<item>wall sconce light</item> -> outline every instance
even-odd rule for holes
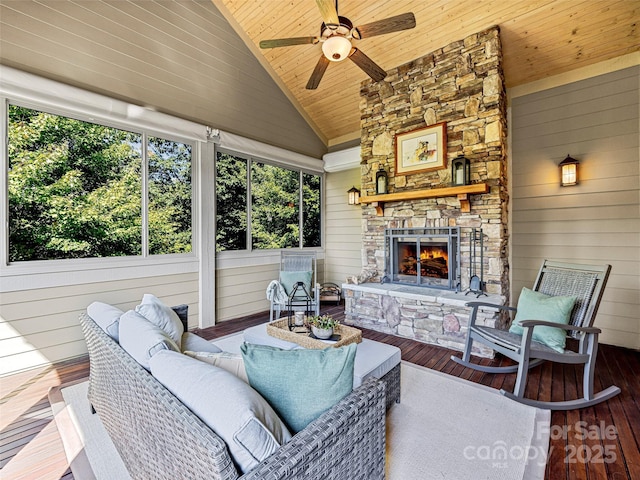
[[[578,184],[578,169],[579,161],[567,155],[567,156],[559,165],[560,170],[561,174],[560,186],[572,186]]]
[[[348,190],[348,204],[351,205],[358,205],[360,202],[360,190],[358,190],[354,185],[352,188]]]
[[[452,185],[457,186],[470,185],[470,161],[463,156],[459,156],[452,161],[451,166],[451,171]]]
[[[388,174],[381,165],[376,173],[376,194],[386,194],[388,189]]]

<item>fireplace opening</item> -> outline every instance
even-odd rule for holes
[[[394,229],[387,229],[385,236],[385,243],[387,252],[386,271],[386,279],[392,283],[396,283],[454,290],[459,290],[459,227],[450,228]]]
[[[448,248],[446,243],[439,244],[434,242],[430,244],[421,243],[419,255],[417,252],[417,247],[416,243],[399,242],[398,247],[398,258],[399,274],[408,275],[417,275],[419,267],[421,276],[439,278],[444,279],[448,278]]]

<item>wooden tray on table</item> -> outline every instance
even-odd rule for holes
[[[360,343],[362,340],[362,332],[358,329],[341,324],[334,328],[334,335],[340,336],[340,340],[334,341],[316,339],[306,327],[296,327],[295,331],[290,331],[288,325],[288,319],[285,317],[267,324],[267,333],[276,338],[294,343],[309,349],[323,349],[329,347],[338,347],[354,343]]]

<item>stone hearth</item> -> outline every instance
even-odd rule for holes
[[[345,300],[345,323],[441,346],[463,351],[471,310],[465,303],[476,300],[475,295],[467,295],[450,291],[390,284],[366,283],[358,285],[344,283],[342,287]],[[494,327],[498,321],[497,312],[480,309],[476,323]],[[479,356],[492,358],[494,354],[493,350],[475,341],[472,353]],[[480,301],[501,304],[503,299],[497,295],[481,296]]]

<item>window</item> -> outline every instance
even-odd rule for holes
[[[246,158],[230,153],[218,151],[216,171],[216,251],[246,250],[250,244],[252,250],[321,246],[320,224],[321,214],[320,204],[321,176],[267,163],[261,160]]]
[[[9,105],[8,140],[8,186],[9,262],[79,258],[150,255],[192,252],[192,210],[191,167],[192,145],[151,136],[144,132],[133,132],[14,105]]]
[[[231,250],[245,250],[247,246],[247,207],[246,203],[247,191],[247,160],[218,152],[216,167],[216,251]]]

